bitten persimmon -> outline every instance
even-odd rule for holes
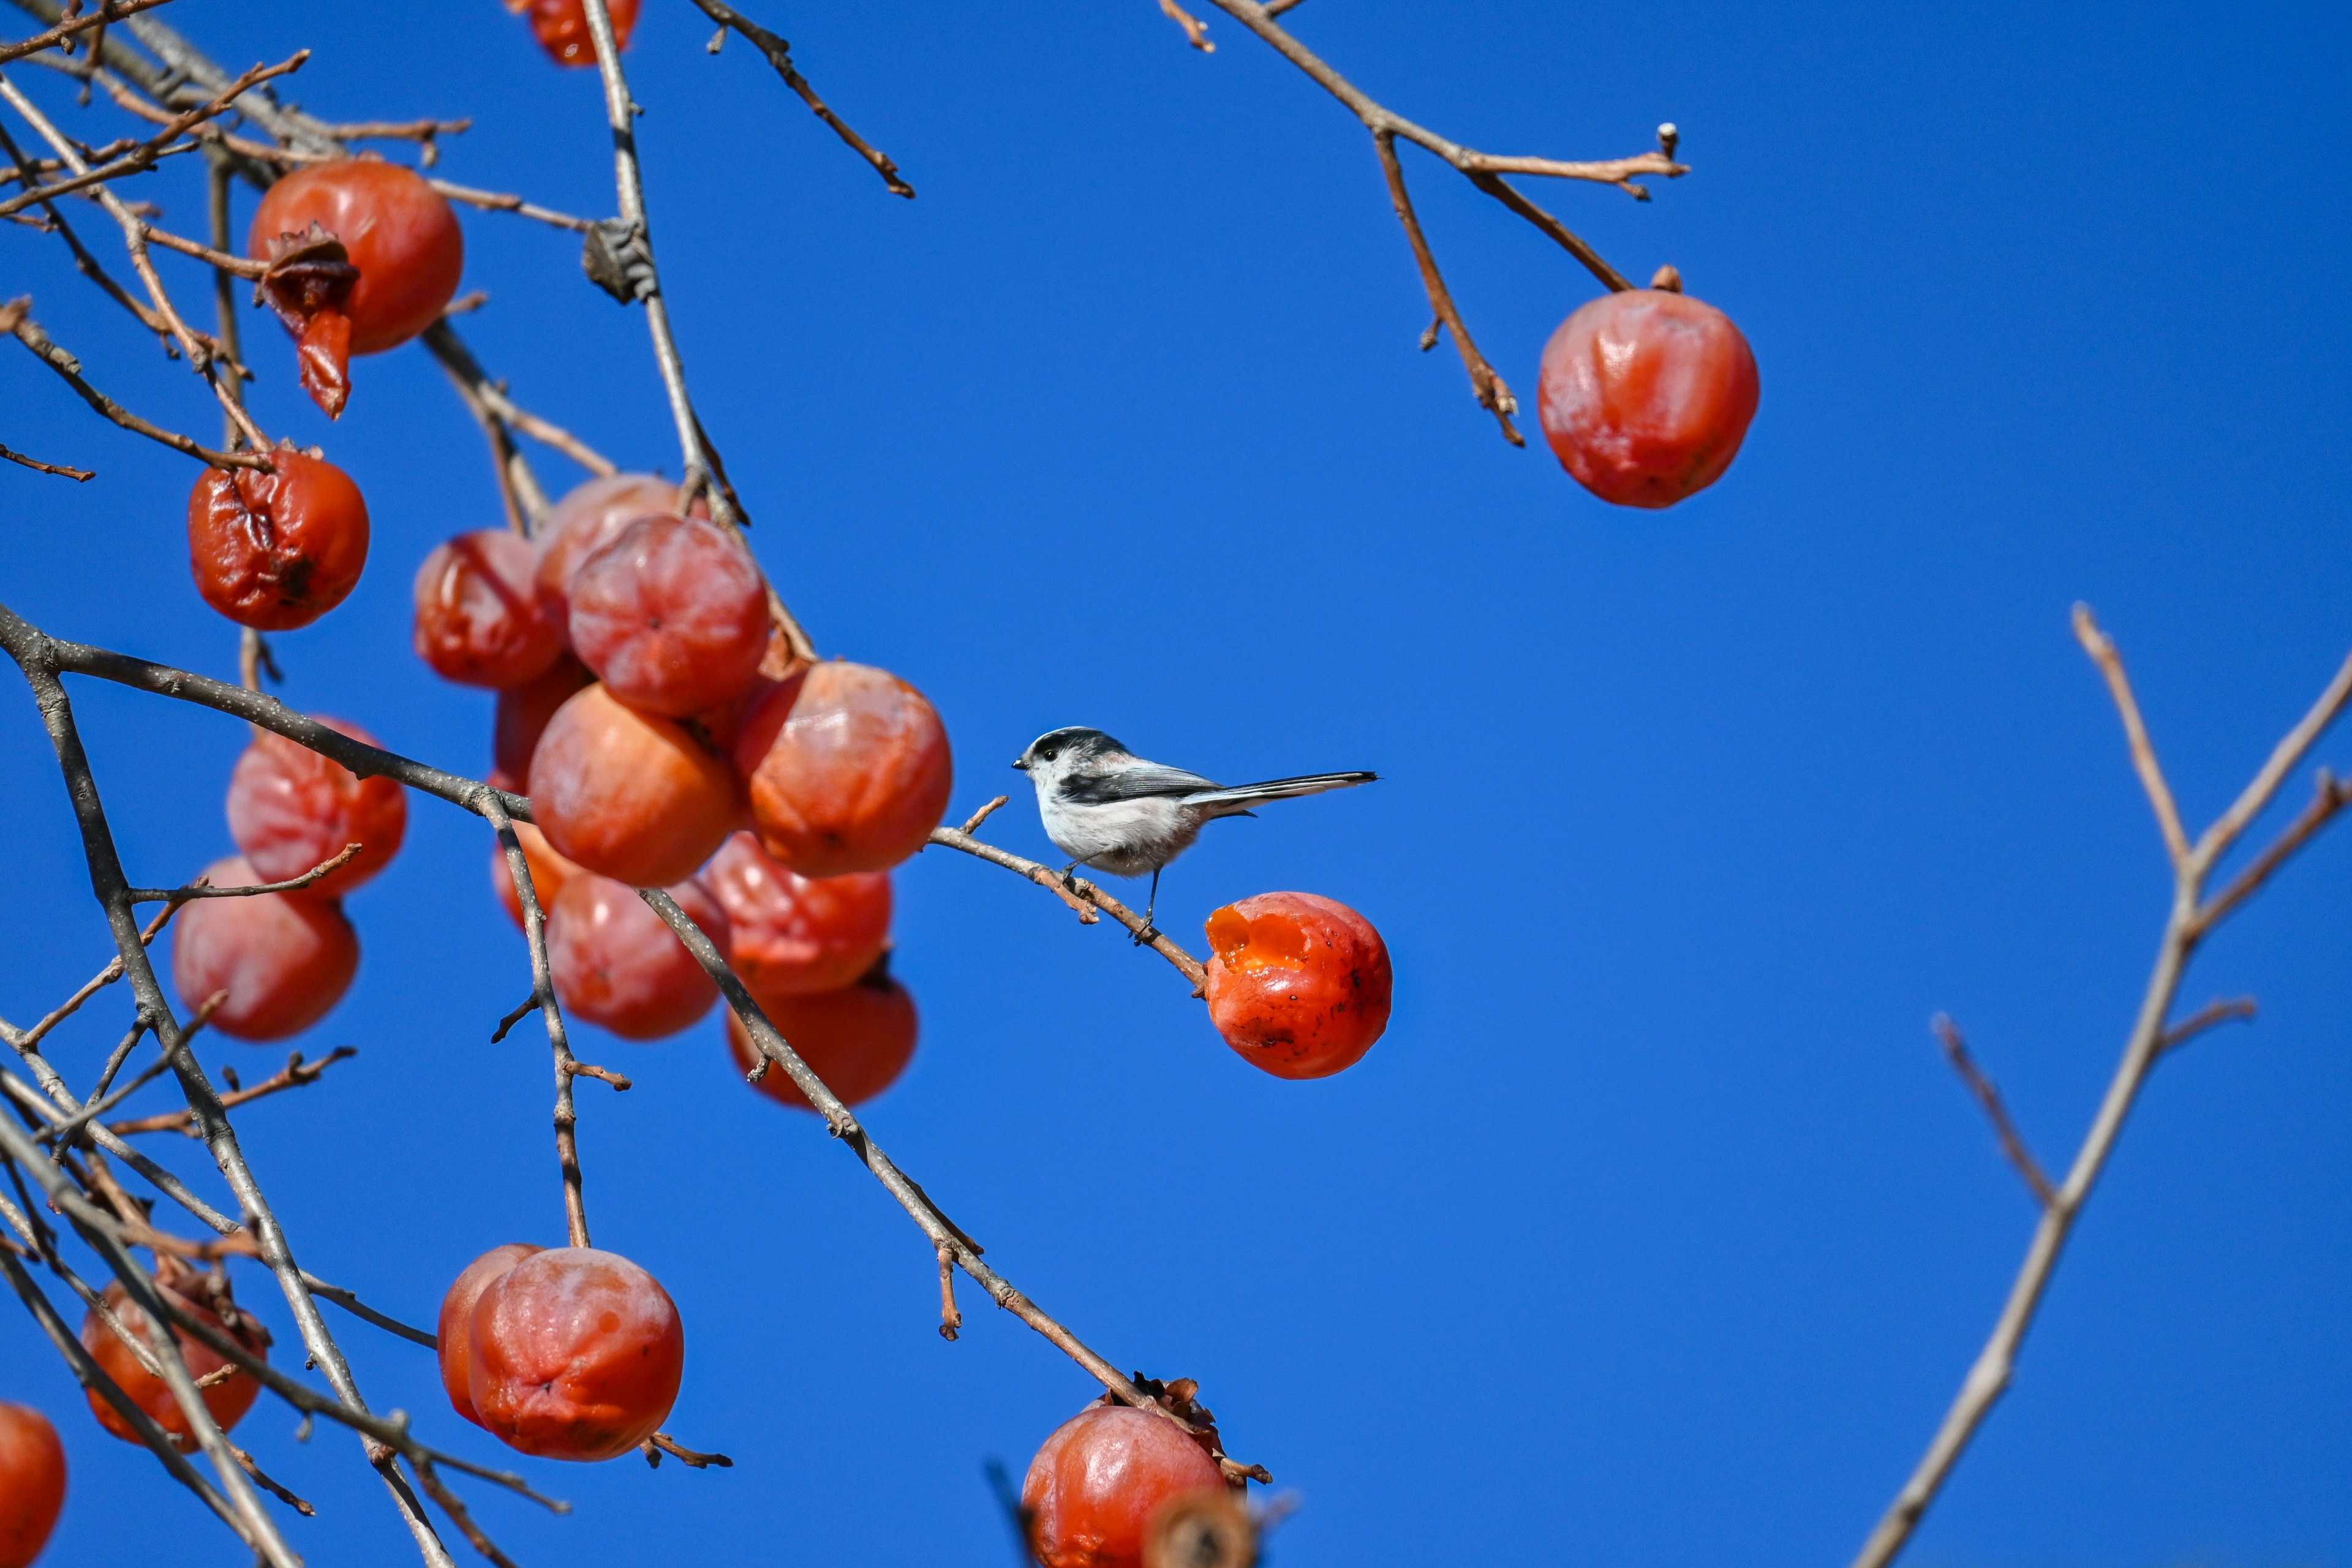
[[[67,1485],[66,1455],[53,1426],[40,1412],[21,1405],[0,1403],[0,1568],[28,1568],[41,1553],[62,1509]]]
[[[688,879],[736,826],[741,816],[740,792],[730,768],[674,721],[630,710],[596,684],[568,699],[551,720],[531,757],[530,782],[535,818],[552,847],[586,868],[635,887],[664,886]]]
[[[528,866],[533,889],[544,918],[572,878],[590,874],[552,848],[535,825],[516,821],[514,826]],[[527,929],[523,907],[502,845],[492,843],[491,876],[495,892],[518,929]],[[496,787],[512,788],[495,773],[489,782]]]
[[[94,1310],[86,1315],[79,1339],[97,1363],[142,1412],[152,1418],[184,1453],[200,1446],[167,1383],[149,1371]],[[250,1356],[266,1360],[270,1339],[257,1321],[220,1298],[229,1310],[226,1318],[214,1302],[197,1298],[201,1277],[189,1276],[184,1287],[156,1280],[156,1287],[174,1308],[241,1346]],[[251,1409],[261,1391],[260,1382],[242,1370],[199,1392],[205,1405],[223,1432],[231,1428]],[[171,1331],[191,1377],[199,1381],[234,1363],[175,1324]],[[148,1318],[118,1280],[109,1283],[101,1298],[127,1331],[152,1345]],[[142,1442],[135,1429],[94,1390],[87,1396],[99,1422],[109,1432],[132,1444]]]
[[[581,1247],[540,1251],[488,1279],[476,1303],[470,1323],[468,1393],[479,1425],[520,1452],[555,1459],[595,1461],[627,1453],[660,1427],[681,1386],[685,1347],[681,1320],[669,1296],[647,1271],[616,1254]]]
[[[289,881],[331,858],[352,842],[363,846],[360,853],[328,876],[284,897],[314,901],[339,900],[383,869],[404,842],[407,811],[404,786],[386,776],[361,777],[337,763],[273,731],[262,731],[240,756],[228,787],[226,807],[230,833],[261,882]],[[313,714],[314,722],[373,747],[382,745],[373,734],[346,721]]]
[[[766,689],[742,720],[734,750],[735,764],[746,782],[754,828],[766,851],[802,875],[817,878],[887,870],[920,849],[940,819],[952,788],[952,763],[947,733],[933,706],[911,685],[879,668],[834,660],[817,665]]]
[[[264,195],[248,236],[248,256],[270,265],[261,280],[261,293],[298,338],[298,374],[302,386],[331,416],[339,416],[349,395],[348,357],[383,352],[415,338],[439,319],[460,281],[464,257],[462,232],[447,200],[412,170],[371,156],[311,164],[284,175]]]
[[[1359,913],[1339,902],[1310,893],[1276,892],[1248,898],[1213,912],[1205,925],[1210,948],[1205,992],[1212,1020],[1226,1042],[1247,1061],[1277,1077],[1297,1079],[1328,1077],[1359,1061],[1383,1033],[1391,1013],[1392,974],[1389,955],[1378,931]]]
[[[569,628],[571,646],[616,698],[639,710],[688,717],[743,693],[758,677],[771,633],[764,579],[742,542],[708,521],[659,515],[638,518],[582,562],[569,586]]]
[[[1670,506],[1716,481],[1734,459],[1758,405],[1759,384],[1756,363],[1745,337],[1723,311],[1674,289],[1648,289],[1609,293],[1580,307],[1554,332],[1542,354],[1538,388],[1539,416],[1555,456],[1591,494],[1616,504],[1654,509]]]
[[[361,579],[371,536],[367,509],[358,487],[338,467],[303,453],[278,448],[268,454],[275,471],[205,468],[189,497],[188,520],[192,570],[200,595],[219,613],[238,624],[265,631],[292,630],[310,624],[341,604]]]
[[[559,66],[593,68],[597,63],[593,37],[587,25],[583,0],[506,0],[510,11],[528,16],[537,41]],[[608,0],[608,13],[617,48],[625,49],[639,12],[641,0]]]
[[[545,1250],[530,1244],[509,1243],[491,1249],[469,1263],[448,1289],[439,1311],[436,1327],[436,1351],[443,1386],[457,1414],[478,1426],[484,1425],[472,1402],[470,1388],[472,1314],[480,1296],[491,1281],[526,1258]]]
[[[594,681],[593,673],[567,652],[560,656],[545,673],[526,683],[499,690],[497,700],[493,740],[493,767],[515,782],[509,786],[517,793],[526,793],[531,756],[550,720],[568,699]]]
[[[289,1037],[319,1020],[341,1000],[355,976],[360,956],[357,935],[337,903],[272,894],[195,900],[182,911],[172,929],[173,980],[184,1005],[193,1009],[217,992],[226,991],[226,999],[212,1016],[211,1026],[234,1037],[257,1042]],[[263,880],[240,856],[216,862],[205,871],[215,887],[252,886]]]
[[[1165,1417],[1130,1406],[1097,1405],[1082,1411],[1051,1434],[1035,1456],[1024,1479],[1021,1498],[1034,1554],[1044,1568],[1142,1568],[1146,1528],[1160,1506],[1183,1494],[1225,1490],[1225,1482],[1217,1463],[1185,1431]]]
[[[584,562],[640,517],[676,513],[679,485],[653,473],[621,473],[585,481],[559,500],[541,521],[532,541],[536,555],[535,582],[542,605],[552,621],[568,631],[570,590],[572,578]],[[692,515],[708,516],[708,506],[698,499]]]
[[[569,879],[549,910],[546,936],[551,978],[564,1006],[574,1016],[632,1040],[650,1040],[672,1035],[699,1020],[718,999],[717,985],[662,919],[630,887],[602,876],[583,872]],[[699,924],[723,954],[728,945],[728,919],[716,900],[697,881],[684,881],[667,889],[685,912]]]
[[[762,1001],[840,989],[869,972],[887,944],[892,909],[891,885],[887,873],[856,873],[824,879],[806,879],[769,856],[751,833],[738,832],[726,840],[699,877],[728,914],[730,931],[730,963],[748,988]]]
[[[546,617],[534,591],[535,554],[529,542],[508,530],[482,530],[456,536],[435,549],[421,566],[415,584],[414,646],[420,658],[442,678],[464,684],[502,689],[521,686],[542,676],[564,652],[564,633]]]
[[[918,1038],[918,1016],[911,996],[897,980],[878,971],[850,986],[814,994],[761,999],[761,1005],[785,1040],[836,1097],[853,1107],[874,1098],[893,1085],[910,1063]],[[751,1087],[782,1105],[814,1111],[815,1108],[784,1072],[772,1065]],[[730,1046],[739,1068],[748,1074],[761,1058],[740,1020],[730,1010],[727,1019]]]

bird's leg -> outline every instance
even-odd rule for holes
[[[1075,870],[1077,866],[1083,863],[1083,859],[1074,859],[1065,867],[1061,876],[1061,880],[1064,887],[1075,892],[1076,887]]]
[[[1134,934],[1133,941],[1136,945],[1143,945],[1156,939],[1160,934],[1153,924],[1153,911],[1156,907],[1156,896],[1160,869],[1155,868],[1143,921],[1143,927]]]

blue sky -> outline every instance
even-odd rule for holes
[[[896,669],[938,702],[959,750],[958,814],[1021,782],[1003,764],[1040,731],[1085,722],[1214,777],[1376,768],[1383,783],[1215,827],[1162,887],[1163,923],[1194,947],[1210,909],[1274,888],[1339,897],[1381,926],[1397,963],[1395,1021],[1363,1064],[1329,1082],[1281,1083],[1236,1060],[1167,969],[999,870],[933,850],[898,873],[898,967],[923,1009],[917,1061],[869,1125],[1014,1281],[1122,1367],[1200,1379],[1233,1447],[1300,1497],[1275,1547],[1283,1567],[1454,1561],[1834,1564],[1852,1552],[1918,1453],[1996,1312],[2033,1216],[1926,1026],[1953,1013],[2047,1163],[2071,1152],[2114,1065],[2165,913],[2163,862],[2104,692],[2066,628],[2084,599],[2122,643],[2188,814],[2217,812],[2351,647],[2346,17],[2335,7],[1708,5],[1656,11],[1318,0],[1290,16],[1300,36],[1397,111],[1487,151],[1618,156],[1675,121],[1695,173],[1642,205],[1596,187],[1533,193],[1636,278],[1669,260],[1755,344],[1762,409],[1729,477],[1673,512],[1612,510],[1496,434],[1449,351],[1413,352],[1426,310],[1364,134],[1336,103],[1223,18],[1202,57],[1151,5],[763,7],[817,86],[922,192],[898,201],[735,41],[713,60],[698,12],[655,0],[630,56],[657,242],[697,396],[755,518],[760,556],[824,649]],[[2163,1066],[2071,1249],[2015,1384],[1916,1544],[1922,1565],[2352,1563],[2351,845],[2324,841],[2202,955],[2183,997],[2253,994],[2263,1012]],[[654,1269],[686,1315],[688,1381],[670,1430],[738,1458],[731,1473],[524,1463],[571,1519],[475,1491],[480,1515],[521,1563],[761,1562],[1004,1562],[982,1461],[1014,1465],[1094,1391],[1083,1373],[967,1287],[964,1340],[938,1339],[930,1254],[883,1193],[820,1129],[733,1083],[717,1020],[655,1047],[584,1036],[636,1089],[581,1089],[596,1239]],[[479,823],[419,800],[401,860],[351,903],[366,953],[355,991],[300,1047],[361,1048],[321,1086],[241,1115],[244,1140],[307,1266],[415,1321],[477,1252],[562,1235],[546,1055],[533,1029],[487,1042],[528,981],[522,946],[488,891]],[[421,351],[363,361],[340,427],[301,401],[277,328],[249,315],[264,425],[325,446],[370,497],[375,555],[349,604],[279,646],[289,700],[461,771],[488,765],[488,699],[436,681],[408,651],[409,577],[433,542],[499,517],[480,439]],[[231,67],[314,47],[289,96],[333,119],[472,114],[446,176],[601,216],[612,175],[593,74],[552,70],[500,7],[183,2],[167,14]],[[27,355],[0,356],[0,440],[101,471],[89,487],[0,468],[7,604],[54,632],[228,676],[236,641],[186,578],[184,459],[98,422]],[[642,323],[583,281],[568,236],[468,214],[469,341],[519,397],[629,465],[677,467]],[[219,802],[244,731],[216,715],[84,684],[75,695],[133,877],[171,882],[229,849]],[[0,1013],[37,1017],[107,956],[52,761],[23,700],[0,703],[0,798],[15,846]],[[1404,154],[1423,217],[1479,342],[1530,404],[1544,338],[1594,287],[1568,258],[1426,156]],[[0,1315],[0,1394],[60,1414],[76,1477],[55,1560],[126,1562],[171,1527],[189,1563],[239,1560],[145,1457],[96,1432],[27,1321]],[[38,236],[12,232],[5,278],[100,384],[159,420],[210,435],[207,406]],[[316,1563],[415,1560],[352,1444],[265,1405],[239,1436],[321,1511],[290,1533]],[[425,1353],[337,1319],[370,1399],[477,1455],[498,1450],[446,1410]],[[81,1079],[121,1026],[111,997],[56,1042]],[[123,125],[21,65],[8,73],[99,142]],[[173,227],[201,228],[202,190],[185,167],[148,182]],[[259,1077],[278,1054],[213,1039],[205,1058]],[[988,831],[1043,855],[1022,800]],[[258,1276],[242,1294],[294,1342]]]

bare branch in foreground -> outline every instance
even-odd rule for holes
[[[280,882],[226,888],[215,887],[204,879],[173,889],[131,889],[129,895],[133,904],[162,901],[176,904],[202,899],[252,896],[295,891],[309,887],[343,866],[362,850],[365,846],[356,842],[348,844],[333,857],[297,877]]]
[[[299,1051],[291,1053],[287,1067],[261,1082],[236,1089],[221,1098],[225,1109],[317,1082],[330,1066],[358,1055],[356,1047],[337,1047],[325,1057],[307,1063]],[[175,1131],[194,1135],[193,1114],[185,1110],[112,1123],[110,1129],[119,1136],[163,1131]]]
[[[62,21],[33,37],[11,44],[0,45],[0,64],[37,53],[89,28],[99,27],[167,3],[171,0],[105,0],[94,13]]]
[[[1998,1090],[1977,1066],[1958,1026],[1947,1015],[1937,1014],[1930,1023],[1950,1063],[1979,1102],[1994,1127],[2005,1153],[2045,1210],[2054,1200],[2055,1194],[2050,1181],[2014,1125]]]

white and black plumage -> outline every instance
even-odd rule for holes
[[[1097,729],[1072,726],[1042,735],[1012,764],[1031,775],[1047,836],[1072,861],[1120,876],[1153,875],[1152,901],[1155,905],[1159,873],[1193,843],[1203,825],[1218,816],[1252,816],[1251,805],[1375,782],[1377,773],[1356,772],[1308,775],[1227,787],[1199,774],[1138,758],[1115,738]]]

